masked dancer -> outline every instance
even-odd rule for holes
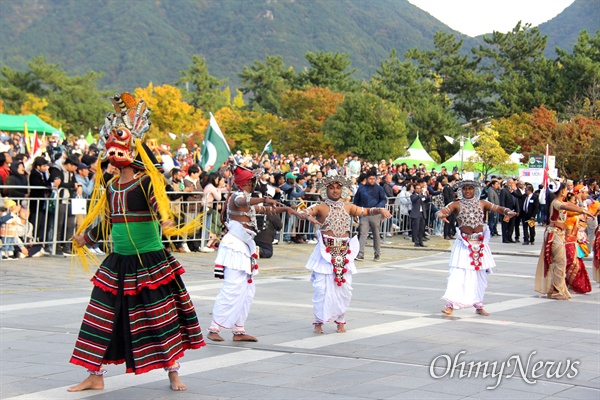
[[[101,263],[92,280],[94,286],[70,362],[88,369],[89,377],[67,390],[72,391],[91,389],[99,390],[104,388],[104,364],[125,364],[127,373],[141,374],[159,368],[166,369],[172,390],[186,390],[178,374],[179,360],[187,349],[196,349],[205,345],[194,307],[180,275],[185,272],[182,266],[164,247],[161,241],[161,229],[168,235],[170,231],[178,232],[173,223],[163,175],[157,168],[155,159],[142,141],[150,123],[148,119],[150,112],[143,100],[139,102],[127,92],[112,98],[116,113],[109,113],[100,132],[102,153],[98,163],[108,159],[121,173],[109,182],[104,192],[104,183],[99,178],[94,189],[91,208],[73,240],[77,253],[82,257],[87,246],[112,236],[112,251]],[[88,230],[95,222],[98,218],[102,222]]]

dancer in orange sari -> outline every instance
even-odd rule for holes
[[[587,242],[587,238],[581,237],[580,230],[580,224],[581,222],[579,213],[567,212],[567,218],[565,222],[565,247],[567,263],[566,264],[566,274],[565,279],[568,288],[577,293],[587,293],[591,291],[591,282],[584,263],[583,258],[587,255],[580,244]],[[565,200],[569,203],[577,204],[577,196],[573,193],[568,193]],[[585,228],[583,228],[583,234],[585,237]]]

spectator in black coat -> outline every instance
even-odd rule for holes
[[[535,240],[535,218],[539,210],[539,202],[538,195],[534,193],[534,189],[532,185],[527,185],[526,190],[526,194],[524,202],[522,215],[523,235],[523,245],[533,245]]]
[[[283,226],[281,216],[276,214],[265,216],[257,221],[259,225],[259,230],[262,221],[263,228],[257,234],[254,240],[259,250],[259,258],[271,258],[273,255],[273,244],[277,231],[281,230]]]
[[[451,175],[442,179],[442,183],[443,187],[442,194],[444,201],[444,205],[446,206],[456,200],[456,196],[455,191],[452,185],[456,179]],[[456,222],[456,218],[453,212],[447,217],[448,223],[444,222],[444,239],[451,240],[455,239]]]
[[[422,243],[425,239],[424,230],[425,232],[427,205],[432,200],[427,189],[427,182],[426,178],[421,178],[419,182],[410,198],[412,204],[412,208],[410,214],[412,229],[413,242],[415,247],[428,247]]]
[[[500,206],[507,208],[512,211],[518,212],[517,200],[515,196],[511,195],[513,191],[517,190],[516,183],[513,179],[509,178],[506,183],[504,187],[500,192],[499,201],[500,199]],[[503,243],[514,243],[516,242],[512,239],[512,235],[514,231],[514,224],[515,226],[514,218],[510,218],[507,222],[504,218],[502,221],[502,239]]]
[[[29,220],[35,228],[35,236],[41,241],[46,242],[47,199],[50,195],[52,186],[48,176],[49,162],[43,157],[36,157],[33,162],[32,166],[32,170],[29,176],[30,194],[30,213]],[[60,184],[57,181],[56,185]]]

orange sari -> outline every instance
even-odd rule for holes
[[[567,261],[565,278],[568,288],[577,293],[588,293],[592,290],[591,286],[591,282],[582,257],[583,250],[580,244],[586,244],[584,239],[581,236],[582,232],[579,228],[579,219],[578,214],[569,212],[566,222],[565,244],[566,256]],[[583,228],[583,235],[585,235],[585,228]]]

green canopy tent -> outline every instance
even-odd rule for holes
[[[405,163],[411,168],[413,164],[418,165],[422,163],[429,169],[434,168],[438,165],[429,155],[421,143],[417,133],[417,137],[407,150],[408,156],[404,157],[400,157],[394,160],[391,164],[399,165]]]
[[[469,162],[474,168],[474,170],[469,172],[475,172],[480,173],[483,169],[483,165],[479,156],[470,140],[465,140],[464,147],[461,154],[461,149],[452,157],[439,166],[445,166],[448,171],[452,171],[456,167],[460,172],[461,163],[464,169]],[[525,167],[518,162],[518,155],[511,154],[510,158],[512,163],[512,168],[506,170],[503,174],[515,175],[519,175],[519,170]],[[497,168],[493,168],[486,172],[489,174],[496,174],[500,173]]]
[[[452,171],[456,167],[459,171],[462,165],[463,166],[469,162],[473,162],[478,170],[482,169],[481,168],[481,162],[480,158],[475,150],[473,145],[469,139],[464,141],[464,145],[462,150],[459,149],[457,153],[447,160],[439,166],[445,166],[448,171]]]
[[[14,131],[23,132],[25,123],[27,123],[27,130],[31,133],[36,130],[39,134],[43,133],[49,135],[58,130],[45,122],[37,116],[33,114],[25,115],[16,115],[0,114],[0,130],[5,131]]]

